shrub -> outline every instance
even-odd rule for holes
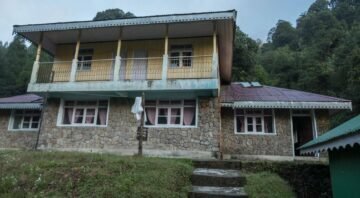
[[[330,172],[328,165],[316,163],[292,162],[280,162],[258,161],[253,162],[243,162],[243,171],[253,173],[266,171],[275,173],[288,182],[292,187],[297,196],[301,198],[315,197],[319,198],[332,197],[331,185]]]

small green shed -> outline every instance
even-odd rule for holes
[[[301,154],[311,154],[328,151],[329,155],[329,162],[332,185],[333,197],[338,198],[360,198],[360,115],[355,117],[342,124],[300,147]]]

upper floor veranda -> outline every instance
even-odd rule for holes
[[[47,92],[53,93],[74,92],[111,92],[134,91],[195,90],[208,92],[215,96],[220,86],[220,81],[231,81],[231,68],[236,11],[226,11],[224,12],[198,13],[174,15],[165,15],[101,21],[91,21],[41,24],[14,26],[14,32],[24,37],[34,44],[38,46],[30,81],[27,91],[40,93]],[[52,62],[41,62],[40,58],[44,50],[54,57]]]

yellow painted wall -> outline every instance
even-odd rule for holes
[[[133,78],[132,69],[134,61],[133,57],[136,50],[146,50],[147,56],[149,58],[147,62],[147,70],[146,75],[147,79],[161,79],[163,57],[164,51],[164,40],[161,39],[157,40],[123,41],[121,49],[122,60],[122,64],[126,63],[125,70],[126,74],[122,77],[129,80]],[[200,56],[209,55],[208,57],[194,58],[193,61],[192,67],[188,68],[168,68],[168,78],[208,78],[211,74],[212,38],[204,37],[200,38],[178,39],[169,39],[169,51],[172,44],[191,44],[193,48],[193,56]],[[91,81],[112,80],[114,61],[109,59],[115,59],[117,42],[106,42],[104,43],[90,43],[80,44],[80,49],[85,49],[90,48],[94,49],[93,60],[90,71],[77,71],[76,80],[79,81]],[[75,44],[70,44],[68,45],[58,45],[55,57],[56,62],[53,67],[54,75],[54,81],[68,81],[70,77],[71,64],[74,54],[75,48]],[[206,63],[205,65],[201,63]]]
[[[169,40],[169,50],[171,49],[171,45],[191,44],[193,49],[193,56],[196,56],[192,60],[192,67],[172,68],[168,66],[168,72],[167,76],[171,79],[186,78],[210,78],[212,71],[212,55],[213,45],[211,37],[200,37],[202,38],[197,38],[177,39]]]
[[[133,75],[132,72],[132,68],[134,60],[134,52],[137,50],[146,50],[147,54],[147,56],[149,59],[147,63],[147,79],[161,79],[162,71],[162,63],[163,59],[162,59],[164,52],[164,40],[141,40],[137,41],[126,41],[122,42],[122,47],[121,51],[123,51],[126,55],[125,59],[126,65],[126,79],[131,79]]]

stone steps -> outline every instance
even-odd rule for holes
[[[191,198],[246,198],[248,197],[243,188],[244,187],[222,187],[196,186],[192,186],[192,189],[190,193],[189,191],[188,197]]]
[[[196,186],[210,186],[225,187],[240,186],[244,186],[246,183],[246,177],[242,176],[239,170],[223,169],[216,169],[200,168],[196,168],[193,172],[191,179],[192,184]]]
[[[246,184],[246,179],[241,173],[241,162],[228,160],[224,161],[216,160],[194,160],[193,165],[197,168],[195,168],[191,177],[192,186],[192,190],[188,193],[188,197],[195,198],[236,198],[248,197],[244,190],[243,186]]]
[[[241,170],[242,166],[242,164],[240,161],[234,160],[193,160],[193,164],[195,168],[200,168],[219,169],[226,169]]]

